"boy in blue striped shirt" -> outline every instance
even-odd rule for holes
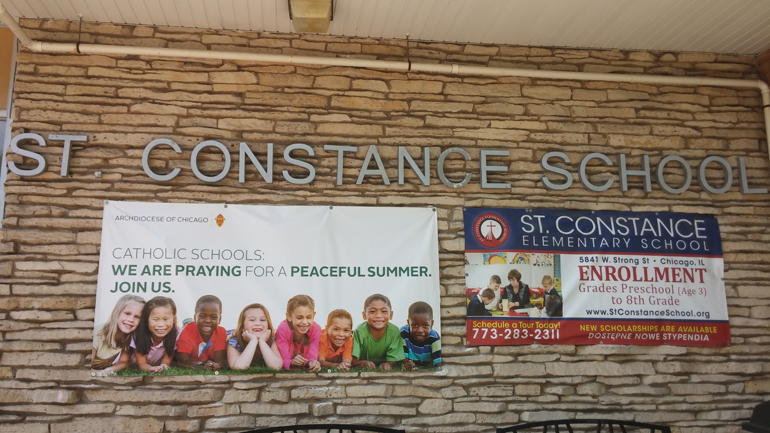
[[[439,334],[432,330],[433,322],[433,311],[430,305],[425,302],[419,301],[414,303],[409,307],[407,325],[401,328],[401,336],[404,341],[405,364],[410,367],[414,365],[420,366],[437,367],[441,365],[441,343]]]

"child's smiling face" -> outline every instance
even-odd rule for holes
[[[269,330],[268,321],[267,317],[261,308],[253,308],[245,311],[245,316],[243,329],[253,334],[258,337],[262,336],[266,330]]]
[[[169,333],[176,322],[176,318],[171,307],[169,306],[159,306],[152,309],[149,314],[148,321],[148,326],[151,333],[156,338],[161,339]]]
[[[384,300],[374,299],[367,307],[363,314],[363,318],[367,321],[368,326],[376,330],[381,330],[386,328],[389,322],[393,317],[393,313]]]
[[[221,320],[221,312],[218,304],[212,302],[208,302],[201,305],[199,310],[196,312],[195,319],[199,332],[204,339],[212,335]]]
[[[285,314],[287,322],[291,323],[295,332],[303,335],[310,331],[314,319],[315,313],[309,306],[298,306],[290,313]]]
[[[425,313],[419,313],[411,316],[408,321],[410,333],[414,338],[415,341],[420,343],[425,341],[429,335],[433,325],[433,321],[429,315]]]
[[[135,301],[131,301],[124,307],[119,316],[118,324],[118,330],[127,335],[134,331],[138,327],[139,321],[141,318],[141,313],[144,305]]]
[[[501,283],[493,281],[490,281],[488,288],[492,289],[494,291],[498,290],[501,284]]]
[[[327,334],[332,345],[336,348],[343,346],[346,341],[352,337],[352,321],[346,318],[337,317],[333,319],[330,325],[327,329]]]

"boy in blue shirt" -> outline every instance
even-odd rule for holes
[[[407,325],[401,328],[401,336],[404,341],[404,353],[406,358],[405,365],[410,366],[415,365],[422,366],[437,367],[441,365],[441,343],[439,334],[432,330],[433,322],[433,311],[430,305],[421,301],[412,304],[409,308]]]

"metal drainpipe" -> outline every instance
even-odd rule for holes
[[[702,86],[759,89],[761,93],[768,150],[768,160],[770,165],[770,86],[760,80],[728,79],[720,78],[596,73],[520,69],[462,65],[454,64],[435,64],[413,63],[406,61],[391,61],[282,55],[254,53],[145,47],[75,43],[44,42],[30,39],[5,9],[0,0],[0,19],[12,30],[23,46],[34,52],[135,55],[186,58],[196,58],[294,64],[349,67],[436,73],[458,75],[509,76],[563,80],[618,82],[666,85]]]

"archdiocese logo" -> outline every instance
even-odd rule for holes
[[[222,227],[223,223],[224,225],[225,220],[224,216],[221,214],[219,214],[215,219],[215,221],[218,227]]]
[[[509,235],[509,228],[505,221],[499,215],[492,213],[487,213],[478,217],[475,221],[473,227],[473,232],[476,239],[481,245],[490,248],[496,248],[503,244],[507,239]]]

